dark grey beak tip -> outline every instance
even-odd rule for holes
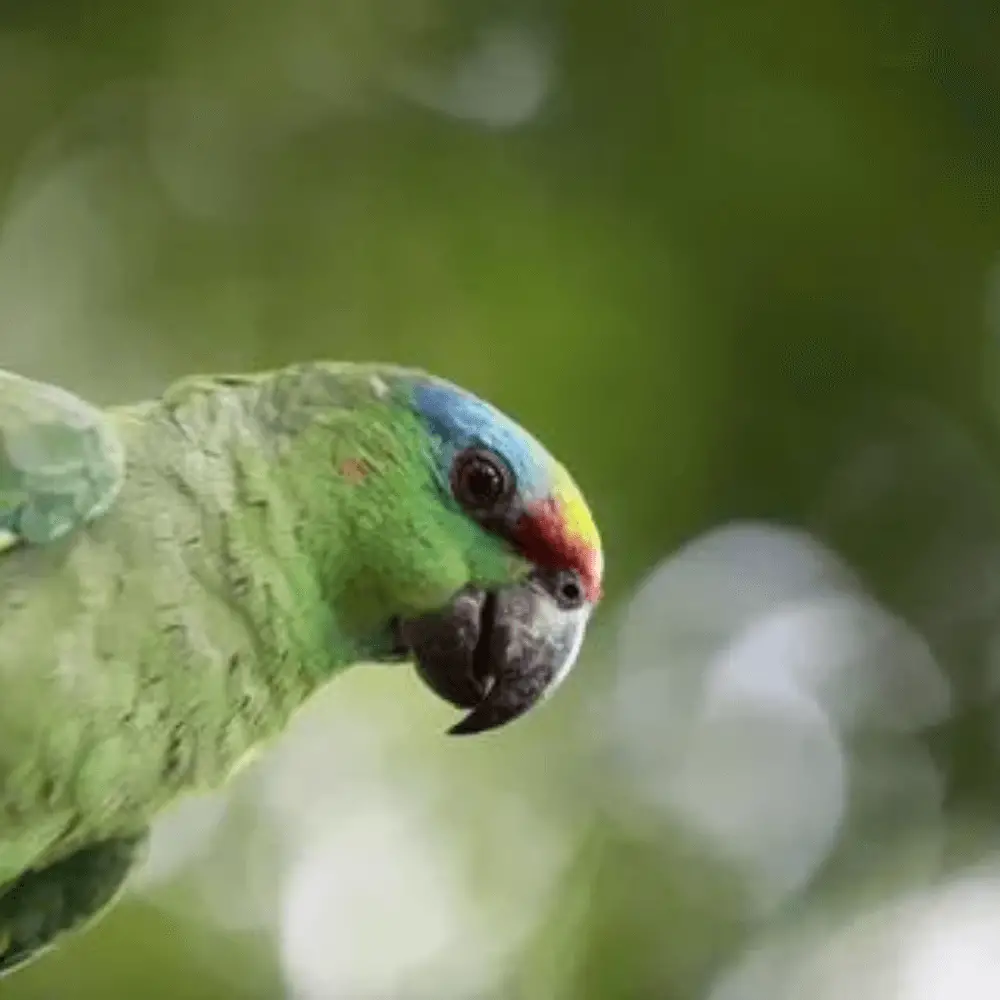
[[[525,714],[533,707],[535,701],[527,702],[519,707],[512,707],[502,711],[488,704],[488,696],[482,703],[446,731],[447,735],[454,736],[478,735],[504,726]]]
[[[489,728],[481,725],[474,719],[476,713],[472,712],[463,719],[446,730],[446,735],[453,736],[461,736],[478,734]]]

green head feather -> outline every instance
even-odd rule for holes
[[[592,598],[600,591],[601,547],[589,513],[570,477],[537,441],[492,406],[449,383],[420,372],[387,366],[351,366],[315,363],[286,369],[261,387],[257,417],[280,432],[279,461],[301,511],[302,545],[314,562],[328,602],[338,610],[342,626],[353,635],[377,637],[390,619],[436,609],[469,583],[487,588],[512,583],[538,567],[579,571]],[[453,469],[458,456],[479,450],[497,458],[509,476],[511,516],[502,523],[476,516],[455,492]]]

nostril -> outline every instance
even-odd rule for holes
[[[557,574],[552,583],[552,592],[559,604],[567,610],[572,610],[581,606],[585,600],[585,594],[581,579],[576,572],[564,571]]]
[[[564,610],[575,610],[587,603],[587,594],[582,578],[578,572],[567,570],[554,571],[542,570],[535,573],[533,578],[537,586],[542,590]]]

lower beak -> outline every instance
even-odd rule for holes
[[[560,594],[556,581],[541,575],[492,591],[468,587],[459,592],[445,609],[400,623],[400,641],[415,658],[417,673],[434,692],[460,709],[472,710],[448,731],[454,735],[473,734],[500,727],[520,717],[551,693],[572,668],[580,649],[592,607],[585,603],[570,604]]]

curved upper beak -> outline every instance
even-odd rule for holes
[[[580,650],[592,608],[588,602],[568,602],[553,578],[538,573],[522,582],[488,592],[471,586],[460,591],[443,610],[400,623],[400,639],[415,658],[418,674],[436,694],[460,708],[471,711],[448,731],[454,735],[472,734],[498,728],[522,716],[553,691],[573,666]]]

